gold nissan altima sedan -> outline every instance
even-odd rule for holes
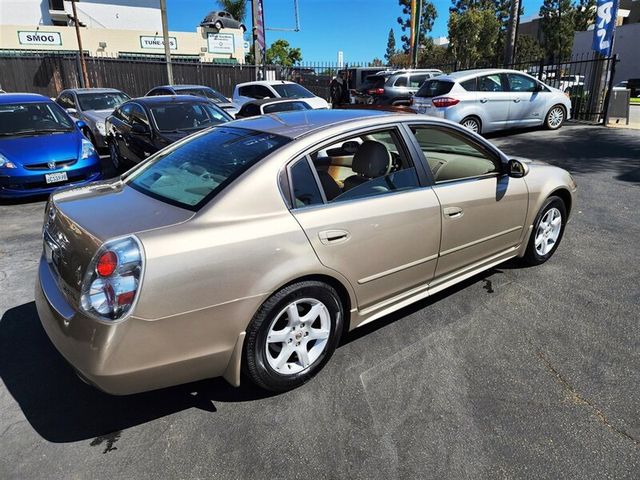
[[[35,294],[39,317],[52,342],[84,380],[111,394],[129,394],[221,375],[237,387],[242,374],[263,388],[275,391],[291,389],[310,379],[327,363],[345,333],[446,288],[515,256],[532,265],[549,260],[558,246],[575,199],[576,185],[567,171],[549,165],[508,157],[477,135],[456,124],[426,116],[355,110],[313,110],[276,114],[231,122],[193,135],[161,151],[119,178],[54,193],[46,207],[43,248]]]

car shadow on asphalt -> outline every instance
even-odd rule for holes
[[[238,388],[234,388],[221,378],[202,381],[145,393],[125,396],[112,396],[84,383],[78,378],[73,370],[50,342],[40,323],[34,301],[8,310],[0,321],[0,376],[7,389],[19,405],[27,420],[40,436],[51,442],[61,443],[92,439],[100,443],[102,438],[107,445],[114,443],[111,437],[118,432],[186,409],[197,408],[216,413],[215,402],[241,402],[265,398],[271,395],[246,381]]]

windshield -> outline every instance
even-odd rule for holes
[[[197,97],[207,98],[217,103],[229,103],[229,100],[220,93],[210,88],[186,88],[182,89],[176,89],[176,93],[181,94],[199,96]]]
[[[0,104],[0,136],[23,135],[56,132],[68,132],[74,130],[74,124],[62,109],[56,104],[52,102],[43,102],[39,103],[5,104]]]
[[[82,111],[93,110],[113,110],[131,98],[123,92],[109,92],[107,93],[87,93],[77,94],[78,102]]]
[[[154,104],[149,106],[152,115],[159,132],[166,132],[193,131],[205,128],[232,120],[230,116],[218,108],[206,102],[199,103],[185,102],[170,102],[166,103]]]
[[[423,97],[430,98],[439,96],[444,95],[450,92],[454,84],[450,81],[436,80],[427,80],[418,91],[415,95],[417,97]]]
[[[310,98],[315,96],[313,93],[298,84],[293,83],[291,84],[276,84],[272,86],[279,95],[284,98]]]
[[[136,170],[125,180],[131,187],[157,199],[185,208],[196,211],[245,171],[266,156],[290,141],[290,139],[269,133],[226,127],[217,127],[211,131],[195,136],[173,148],[163,150]]]

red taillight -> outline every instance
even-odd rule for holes
[[[434,98],[431,103],[436,107],[440,108],[443,107],[448,107],[453,106],[459,103],[459,101],[460,100],[449,97],[442,97],[438,98]]]
[[[107,277],[111,275],[115,272],[117,265],[118,260],[117,256],[115,252],[109,250],[105,252],[99,257],[96,268],[97,273],[102,277]]]
[[[134,291],[130,291],[122,293],[121,294],[117,296],[117,302],[119,306],[130,305],[133,301],[136,292]]]
[[[374,89],[370,89],[368,90],[368,94],[373,95],[382,95],[384,92],[384,88],[378,88]]]

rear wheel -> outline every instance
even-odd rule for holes
[[[546,201],[536,217],[530,239],[523,260],[527,265],[538,265],[547,261],[555,252],[562,238],[567,217],[566,207],[563,201],[559,197],[551,196]]]
[[[121,163],[119,154],[117,148],[114,141],[108,141],[108,146],[110,159],[112,164],[116,171],[120,168]]]
[[[563,106],[559,105],[554,105],[549,111],[545,119],[545,126],[547,129],[554,130],[560,128],[563,124],[566,117],[565,110]]]
[[[481,124],[480,120],[476,117],[471,116],[469,117],[465,117],[460,123],[461,125],[470,130],[476,133],[480,134],[481,132]]]
[[[296,387],[306,382],[321,370],[331,357],[339,341],[344,317],[343,307],[337,292],[329,285],[316,281],[304,281],[286,287],[276,293],[263,304],[252,320],[247,329],[244,351],[244,371],[254,383],[265,389],[273,391],[285,391]]]

